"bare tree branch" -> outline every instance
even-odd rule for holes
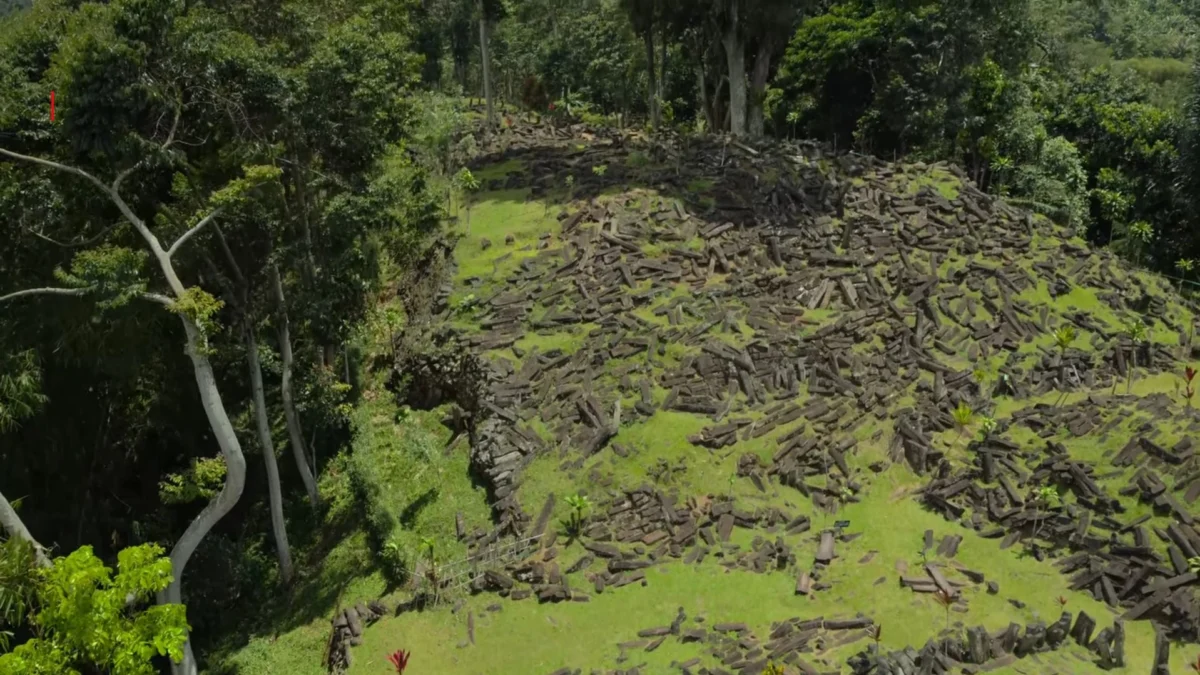
[[[20,290],[0,297],[0,303],[18,299],[24,297],[40,295],[52,295],[74,297],[82,297],[95,289],[88,288],[69,288],[44,287]],[[170,297],[157,293],[149,292],[142,292],[137,295],[141,299],[161,305],[169,308],[174,302]]]
[[[218,240],[226,258],[231,267],[234,274],[235,281],[241,286],[246,286],[246,280],[240,269],[225,238],[221,229],[218,225],[214,224],[214,231],[217,235]]]
[[[168,258],[172,257],[183,244],[209,224],[224,210],[224,207],[219,207],[206,216],[196,225],[186,232],[176,240],[166,252]]]
[[[106,193],[111,194],[112,190],[96,177],[87,172],[77,168],[61,164],[53,161],[21,154],[0,148],[0,154],[15,159],[29,162],[80,176],[90,181]]]
[[[89,289],[81,288],[72,289],[64,288],[44,287],[46,288],[34,288],[21,290],[0,297],[0,303],[21,298],[22,297],[38,295],[49,295],[70,296],[79,297],[85,295]]]
[[[137,162],[132,166],[119,173],[113,182],[111,187],[114,192],[119,191],[121,184],[133,173],[140,168],[147,164],[151,156],[147,156]],[[176,134],[181,117],[182,109],[182,105],[176,105],[174,118],[166,140],[161,144],[160,149],[166,151],[174,143]]]
[[[49,160],[25,155],[0,148],[1,155],[80,176],[90,181],[109,197],[131,224],[135,227],[157,257],[165,254],[157,238],[136,215],[115,189],[110,187],[91,174],[80,169]],[[182,292],[182,286],[177,287],[172,283],[172,289],[177,292]],[[173,280],[168,278],[169,283]]]
[[[100,240],[116,227],[117,222],[105,228],[98,234],[86,240],[79,242],[60,242],[28,227],[25,228],[29,233],[52,244],[65,248],[75,248],[88,246]]]

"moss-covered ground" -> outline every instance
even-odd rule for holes
[[[768,460],[783,430],[716,451],[691,444],[687,438],[711,423],[706,418],[661,410],[648,419],[622,427],[614,442],[633,451],[625,458],[605,450],[573,469],[555,452],[538,457],[524,472],[519,498],[526,512],[536,513],[551,493],[559,498],[554,523],[566,517],[565,495],[598,493],[591,477],[600,472],[625,489],[652,482],[678,492],[683,497],[730,493],[741,502],[810,514],[816,528],[834,519],[850,520],[848,531],[862,536],[838,548],[838,557],[825,578],[833,587],[810,596],[794,595],[794,572],[758,574],[723,568],[715,558],[693,566],[671,561],[647,570],[647,584],[607,590],[585,602],[539,604],[534,600],[512,601],[490,594],[451,596],[443,606],[387,618],[369,629],[350,675],[392,673],[386,655],[400,648],[413,652],[408,674],[469,675],[544,675],[561,667],[614,668],[646,664],[642,673],[668,673],[670,663],[704,655],[703,646],[670,640],[652,654],[633,649],[622,663],[617,643],[635,639],[637,630],[669,623],[680,606],[692,617],[746,623],[762,638],[773,622],[795,617],[869,615],[882,625],[883,647],[920,646],[946,627],[985,625],[994,630],[1013,622],[1057,619],[1061,595],[1071,611],[1085,610],[1105,627],[1116,613],[1084,593],[1069,590],[1067,577],[1015,547],[1007,549],[923,508],[911,495],[924,481],[899,464],[871,476],[865,467],[887,461],[886,445],[893,432],[890,422],[870,418],[853,432],[860,443],[850,462],[868,478],[863,493],[833,516],[817,513],[799,493],[771,482],[765,492],[734,475],[738,458],[748,451]],[[464,553],[454,538],[454,514],[463,513],[469,528],[489,526],[486,496],[468,480],[466,441],[445,450],[449,435],[439,423],[439,412],[402,411],[376,380],[356,408],[355,460],[373,467],[391,509],[402,518],[399,538],[410,548],[423,537],[435,538],[439,558],[450,561]],[[544,241],[555,242],[561,231],[560,211],[580,208],[559,194],[548,202],[532,198],[527,188],[501,188],[463,197],[450,226],[460,232],[453,303],[490,294]],[[304,583],[331,590],[310,601],[309,620],[268,636],[255,636],[227,661],[241,674],[317,673],[333,608],[384,593],[387,585],[374,569],[362,532],[353,532],[329,549]],[[1001,586],[994,596],[975,585],[966,591],[967,609],[948,613],[931,598],[898,586],[898,569],[920,567],[923,531],[965,537],[953,562],[980,572]],[[1106,462],[1147,420],[1156,425],[1161,443],[1172,443],[1185,433],[1185,425],[1133,412],[1103,438],[1073,438],[1064,430],[1048,438],[1063,442],[1074,457],[1096,464],[1103,485],[1114,495],[1137,467],[1116,470]],[[1049,307],[1052,325],[1062,315],[1082,311],[1115,332],[1126,320],[1089,288],[1078,286],[1055,298],[1045,280],[1013,297],[1033,310]],[[529,330],[512,349],[495,350],[487,356],[519,361],[518,353],[579,350],[593,326],[586,324],[552,330]],[[1078,647],[1043,655],[1040,666],[1022,662],[995,673],[1099,673]],[[1138,398],[1167,394],[1181,416],[1177,373],[1138,377],[1125,403],[1115,403],[1110,415],[1133,407]],[[996,398],[989,414],[1001,422],[1035,404],[1068,406],[1106,388],[1022,399]],[[1147,622],[1128,623],[1128,672],[1148,672],[1153,654],[1153,631]],[[951,173],[936,168],[896,190],[912,193],[928,185],[948,200],[959,196],[960,184]],[[322,491],[332,499],[331,521],[353,506],[343,470],[335,466],[323,478]],[[714,181],[695,179],[675,196],[639,189],[637,199],[681,199],[703,208]],[[1035,236],[1031,252],[1012,261],[1023,268],[1054,258],[1062,241]],[[1008,354],[972,362],[963,355],[945,356],[947,364],[993,377]],[[511,160],[476,172],[482,184],[503,184],[507,176],[523,172],[522,162]],[[666,324],[653,310],[691,292],[680,283],[635,314],[650,323]],[[807,655],[833,670],[866,644],[861,642]],[[1054,346],[1053,336],[1041,334],[1017,349],[1027,368]],[[787,538],[805,567],[817,545],[811,533]],[[1017,424],[1006,433],[1014,441],[1036,445],[1048,440]],[[1158,289],[1165,283],[1152,275],[1120,269],[1115,273]],[[817,327],[837,319],[837,310],[812,310],[804,316]],[[664,169],[639,156],[626,167],[640,176]],[[583,555],[578,543],[560,547],[559,560],[569,564]],[[964,441],[949,431],[936,441],[952,455]],[[1175,649],[1172,672],[1181,672],[1195,650]],[[1169,315],[1179,325],[1192,325],[1191,312],[1173,304]],[[1121,497],[1129,518],[1149,512],[1130,497]],[[1149,339],[1177,347],[1177,334],[1159,329]],[[663,363],[675,363],[692,348],[673,344]],[[1081,330],[1072,347],[1092,351],[1092,336]],[[459,328],[479,331],[469,312],[457,317]],[[942,260],[942,271],[968,262],[953,254]],[[742,324],[742,334],[722,334],[722,339],[746,340],[754,331]],[[990,318],[978,291],[967,292],[979,302],[977,318]],[[474,644],[467,643],[467,616],[474,617]],[[737,531],[734,543],[748,544],[752,533]],[[588,587],[580,572],[574,584]],[[662,465],[677,469],[661,475]]]

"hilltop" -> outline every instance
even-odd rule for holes
[[[394,388],[413,413],[443,423],[444,453],[486,496],[470,490],[466,476],[447,476],[441,488],[457,501],[412,528],[457,540],[440,547],[433,575],[423,561],[396,611],[355,638],[344,617],[334,628],[334,651],[351,650],[351,673],[376,672],[393,648],[411,649],[423,673],[681,672],[760,673],[770,662],[793,672],[883,672],[896,667],[927,672],[1090,672],[1121,666],[1145,673],[1168,642],[1196,639],[1195,562],[1200,540],[1190,509],[1200,490],[1190,433],[1200,425],[1181,383],[1192,346],[1194,312],[1163,279],[1134,269],[1056,225],[980,192],[951,164],[892,163],[803,143],[746,144],[719,138],[647,137],[608,129],[558,128],[518,121],[484,144],[473,168],[480,190],[458,199],[452,260],[434,287],[432,312],[397,338]],[[410,515],[426,506],[414,485],[398,503]],[[1176,669],[1191,655],[1178,647],[1168,657]]]

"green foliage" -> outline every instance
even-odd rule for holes
[[[1135,344],[1141,344],[1146,340],[1148,329],[1144,321],[1140,318],[1136,318],[1126,322],[1124,328],[1126,333]]]
[[[786,672],[783,666],[778,664],[773,661],[769,661],[763,671],[763,675],[786,675]]]
[[[223,485],[226,473],[226,466],[222,456],[211,458],[198,458],[193,461],[188,469],[181,473],[169,474],[159,484],[159,497],[165,504],[183,504],[203,499],[208,500],[217,494]]]
[[[243,177],[231,181],[220,189],[212,193],[209,200],[212,207],[230,207],[240,205],[246,202],[253,190],[263,185],[277,181],[283,173],[278,167],[266,165],[243,166]],[[199,222],[200,218],[208,214],[198,214],[195,218],[195,222]]]
[[[960,401],[951,414],[956,425],[962,430],[969,426],[974,419],[975,413],[971,406],[964,401]]]
[[[996,429],[998,425],[996,418],[984,416],[980,421],[980,431],[982,438],[986,440]]]
[[[1065,352],[1074,341],[1076,337],[1076,331],[1074,326],[1067,324],[1055,329],[1053,335],[1055,343],[1059,350]]]
[[[65,557],[56,559],[52,567],[36,572],[32,620],[37,635],[0,657],[0,675],[55,675],[76,674],[96,668],[118,675],[151,675],[156,672],[152,659],[156,656],[167,656],[176,661],[181,660],[188,630],[184,607],[180,605],[155,605],[133,612],[126,610],[127,595],[140,604],[149,601],[172,582],[171,563],[158,545],[148,544],[122,550],[118,555],[116,575],[93,554],[91,547],[85,546]]]
[[[381,496],[381,487],[373,474],[373,470],[352,458],[348,470],[349,486],[359,512],[363,514],[368,543],[375,558],[377,565],[390,585],[398,586],[407,581],[411,573],[409,553],[403,543],[393,538],[399,527],[397,519],[386,507]]]
[[[836,135],[844,146],[853,141],[865,149],[889,155],[894,151],[947,149],[964,145],[960,131],[975,128],[968,136],[988,133],[1005,106],[1008,75],[1016,72],[1024,57],[1020,38],[1028,19],[1023,2],[998,2],[977,6],[942,0],[908,3],[878,0],[870,2],[835,2],[824,13],[804,21],[792,39],[768,98],[768,109],[777,126],[783,129],[790,112],[799,112],[799,125],[805,134],[828,138]]]
[[[458,188],[469,194],[476,192],[480,189],[480,184],[478,180],[468,168],[464,167],[455,175],[455,183]]]
[[[1044,506],[1049,507],[1058,506],[1061,502],[1061,498],[1057,487],[1053,486],[1044,486],[1036,490],[1035,495],[1035,500]]]
[[[5,629],[12,627],[18,627],[23,624],[28,610],[33,604],[36,590],[37,570],[33,546],[25,540],[17,537],[11,537],[0,542],[0,652],[9,651],[13,632]]]
[[[601,177],[605,175],[609,166],[602,164],[600,165],[596,165],[592,167],[592,171],[594,175]]]
[[[22,419],[32,416],[48,398],[40,392],[41,380],[41,372],[36,360],[36,355],[31,349],[14,354],[0,354],[0,434],[16,429]]]
[[[89,293],[97,297],[96,304],[101,310],[116,308],[123,306],[146,290],[146,283],[142,277],[142,272],[148,256],[146,252],[105,244],[93,249],[86,249],[76,254],[72,260],[70,270],[55,269],[55,278],[67,287],[87,289]]]
[[[586,518],[591,508],[591,500],[585,495],[578,494],[568,495],[565,501],[570,510],[570,514],[566,523],[566,528],[568,536],[575,538],[579,536]]]
[[[225,303],[199,286],[190,286],[168,307],[171,311],[187,319],[201,331],[202,335],[211,335],[217,333],[218,327],[215,318]]]
[[[1145,221],[1139,221],[1132,224],[1129,230],[1132,237],[1143,245],[1149,243],[1152,239],[1154,235],[1153,225]]]
[[[415,115],[412,125],[412,138],[411,145],[417,152],[424,166],[444,176],[450,176],[454,165],[470,158],[458,142],[468,124],[461,99],[436,92],[422,92],[415,97],[414,104]]]

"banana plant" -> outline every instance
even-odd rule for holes
[[[591,507],[591,503],[588,497],[580,494],[569,495],[565,500],[571,511],[567,524],[567,531],[568,535],[571,539],[575,539],[581,534],[584,521],[588,512]]]
[[[975,414],[974,410],[964,401],[960,401],[956,407],[952,412],[952,417],[958,429],[958,438],[961,438],[964,433],[974,420]]]
[[[1178,288],[1179,293],[1182,294],[1183,284],[1189,272],[1193,271],[1197,262],[1193,259],[1184,258],[1176,261],[1175,266],[1180,273]]]
[[[1062,500],[1056,486],[1046,486],[1040,488],[1035,492],[1034,499],[1035,503],[1048,509],[1059,504]],[[1038,514],[1040,511],[1035,512],[1035,524],[1033,538],[1037,537],[1045,520],[1044,516],[1039,519]]]

